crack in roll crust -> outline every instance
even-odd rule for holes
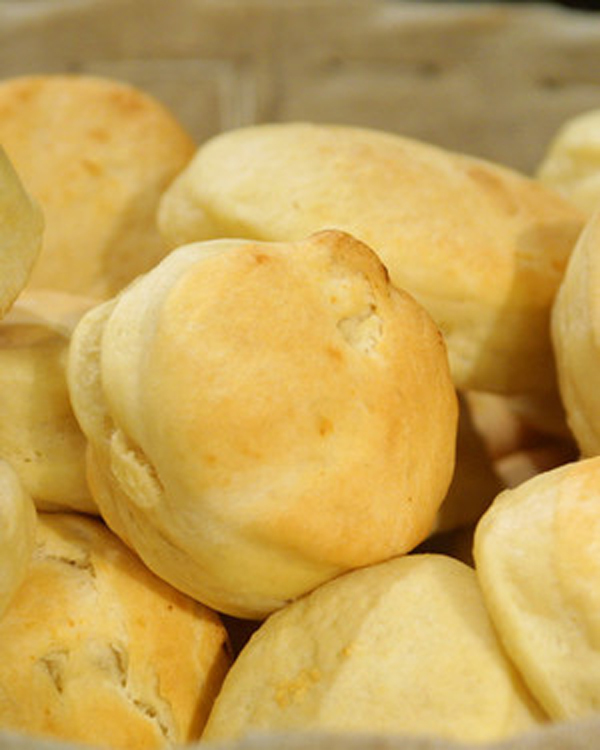
[[[35,549],[26,578],[0,624],[0,720],[3,726],[35,736],[114,747],[120,750],[150,750],[197,740],[230,661],[225,628],[216,614],[156,578],[100,520],[75,514],[40,513]]]

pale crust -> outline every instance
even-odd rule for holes
[[[89,76],[45,75],[4,79],[0,84],[0,139],[27,187],[42,207],[46,224],[42,251],[29,281],[31,287],[49,288],[101,297],[110,296],[137,275],[153,266],[166,253],[154,222],[159,197],[175,176],[188,162],[195,150],[195,143],[173,115],[155,99],[125,83]]]
[[[26,284],[40,252],[44,227],[44,220],[40,209],[25,189],[20,178],[7,156],[3,146],[0,147],[0,319],[4,316]]]
[[[600,208],[589,220],[573,252],[553,308],[551,333],[556,357],[559,386],[570,428],[577,441],[583,455],[590,456],[600,454],[600,389],[595,375],[600,367],[600,298],[598,294],[600,287]]]
[[[383,260],[395,285],[410,292],[428,310],[446,337],[453,376],[457,387],[511,393],[548,391],[554,389],[552,355],[548,332],[549,310],[567,259],[584,221],[576,208],[540,184],[506,168],[387,133],[349,127],[294,123],[255,126],[225,133],[209,140],[162,198],[158,223],[170,245],[222,236],[239,236],[265,240],[294,241],[322,228],[342,228],[368,244]]]
[[[24,488],[17,474],[6,461],[0,459],[0,621],[26,576],[34,548],[36,519],[36,510],[32,499]]]
[[[197,740],[230,661],[225,649],[226,633],[218,617],[208,609],[184,596],[154,576],[100,521],[73,514],[39,514],[37,545],[27,576],[0,625],[0,720],[3,727],[39,737],[43,736],[126,750],[149,750]]]
[[[40,510],[75,510],[97,514],[97,509],[89,491],[85,474],[85,455],[86,441],[73,413],[67,388],[66,373],[67,354],[71,332],[81,315],[94,304],[91,300],[53,292],[32,291],[23,292],[6,317],[0,323],[0,391],[11,396],[4,399],[0,424],[0,456],[9,461],[18,473],[26,489]]]
[[[477,743],[500,739],[535,727],[543,716],[503,651],[487,615],[473,569],[442,555],[409,555],[358,571],[353,571],[325,585],[266,620],[247,643],[228,674],[210,716],[202,739],[209,741],[227,741],[253,732],[333,730],[352,733],[423,734]]]
[[[551,142],[537,170],[537,177],[544,184],[560,193],[583,211],[587,217],[600,210],[600,109],[589,111],[567,120],[558,131]]]
[[[365,565],[411,549],[428,534],[453,472],[457,406],[442,338],[426,312],[413,299],[391,287],[381,264],[367,247],[342,232],[324,232],[297,243],[264,243],[233,240],[192,245],[178,250],[116,299],[88,313],[75,331],[70,355],[69,382],[74,409],[89,440],[89,478],[95,499],[109,524],[138,550],[151,568],[183,590],[227,613],[249,617],[262,616],[346,569]]]
[[[600,556],[597,549],[600,536],[600,458],[592,458],[565,465],[542,474],[499,496],[478,524],[475,535],[474,554],[477,571],[490,615],[509,654],[537,699],[553,719],[562,720],[592,715],[600,710]]]

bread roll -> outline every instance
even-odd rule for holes
[[[155,222],[155,215],[159,197],[175,176],[188,162],[195,150],[194,142],[173,115],[158,101],[127,84],[97,77],[58,74],[8,78],[0,83],[0,140],[28,188],[43,208],[46,224],[42,250],[29,282],[29,287],[54,289],[103,298],[113,294],[138,274],[152,267],[165,253]]]
[[[471,742],[491,741],[536,727],[543,716],[505,655],[487,615],[473,569],[442,555],[410,555],[341,576],[270,617],[249,640],[230,670],[208,720],[203,737],[207,741],[225,741],[258,731],[315,730],[432,735]]]
[[[91,300],[60,294],[29,292],[22,294],[0,325],[0,400],[3,409],[0,424],[0,456],[11,463],[40,510],[75,510],[98,513],[85,477],[85,456],[86,440],[74,416],[67,387],[66,368],[70,335],[78,318],[93,304]]]
[[[27,573],[34,547],[36,519],[36,511],[33,501],[24,489],[17,474],[6,461],[0,460],[0,621]]]
[[[390,134],[351,127],[291,123],[253,126],[222,134],[206,142],[162,198],[158,222],[170,246],[222,236],[236,236],[279,241],[298,240],[319,229],[336,228],[352,233],[379,254],[394,284],[414,295],[433,317],[446,338],[454,381],[458,388],[511,393],[546,392],[555,388],[549,330],[549,311],[570,252],[584,220],[576,208],[540,184],[503,167]]]
[[[183,246],[115,299],[86,314],[76,329],[70,350],[69,385],[75,412],[90,443],[89,478],[94,497],[107,523],[135,549],[156,573],[194,597],[233,616],[260,618],[337,574],[411,550],[429,533],[450,481],[454,464],[457,404],[442,337],[426,312],[410,296],[392,287],[380,262],[369,248],[345,233],[322,232],[295,244],[226,240]]]
[[[4,149],[0,145],[0,319],[4,316],[26,284],[41,247],[44,222],[40,208],[31,198],[23,185],[19,176],[8,158]],[[4,141],[0,136],[0,144]]]
[[[600,710],[600,556],[597,549],[600,536],[600,458],[593,458],[565,465],[537,476],[498,497],[478,524],[475,535],[474,554],[477,571],[490,615],[509,655],[519,669],[535,697],[553,720],[563,720],[590,715]]]
[[[600,108],[579,114],[567,120],[558,131],[552,140],[537,170],[537,177],[544,184],[562,194],[588,216],[600,209]]]
[[[216,614],[157,579],[100,521],[75,514],[39,514],[36,550],[27,576],[0,625],[0,726],[37,737],[47,737],[124,750],[147,750],[178,745],[198,738],[229,663],[224,628]]]
[[[560,389],[569,425],[583,455],[588,456],[600,454],[600,383],[597,376],[600,366],[600,298],[598,292],[600,288],[600,208],[588,222],[572,255],[558,294],[552,315],[552,339],[555,350]]]

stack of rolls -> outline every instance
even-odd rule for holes
[[[191,154],[194,142],[164,107],[139,91],[118,82],[85,77],[43,76],[0,83],[0,210],[0,381],[2,385],[0,446],[0,727],[16,732],[126,750],[151,750],[198,740],[231,661],[229,636],[219,615],[156,577],[101,520],[86,478],[85,457],[87,442],[72,409],[66,374],[71,335],[82,314],[156,262],[162,247],[153,216],[160,193]]]
[[[44,221],[41,209],[28,192],[4,150],[0,149],[0,318],[5,318],[28,280],[34,264],[40,253]],[[34,544],[36,511],[32,498],[25,488],[19,476],[8,462],[0,460],[0,618],[4,614],[26,575],[27,568]],[[5,397],[12,398],[10,391]]]
[[[159,748],[176,743],[180,744],[198,739],[230,661],[225,630],[216,613],[192,600],[154,576],[128,548],[98,520],[81,514],[39,513],[35,546],[27,573],[0,622],[0,722],[5,729],[26,730],[32,734],[116,748]]]
[[[598,532],[600,528],[600,410],[594,376],[597,355],[596,250],[600,251],[600,218],[542,179],[395,134],[341,125],[263,124],[221,134],[198,146],[165,107],[131,86],[101,78],[59,75],[0,81],[0,136],[7,153],[0,161],[0,225],[6,270],[0,290],[0,378],[5,396],[0,431],[0,729],[127,750],[159,750],[175,744],[236,739],[255,731],[379,732],[488,743],[600,711]]]
[[[11,395],[3,400],[3,418],[0,424],[0,453],[17,471],[27,490],[41,510],[69,509],[97,513],[85,476],[85,460],[86,440],[74,416],[66,381],[66,365],[70,335],[81,314],[95,304],[93,300],[59,292],[23,291],[0,325],[0,391]]]

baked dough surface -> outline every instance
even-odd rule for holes
[[[0,82],[0,140],[28,189],[43,209],[45,225],[42,249],[28,283],[31,288],[47,288],[104,298],[111,296],[138,274],[151,268],[166,252],[156,227],[155,214],[160,196],[175,176],[188,162],[195,150],[195,143],[173,115],[157,100],[129,84],[94,76],[61,74],[10,77]]]
[[[224,647],[227,636],[217,614],[179,593],[151,573],[99,520],[75,514],[43,514],[39,514],[35,552],[26,578],[0,624],[0,721],[2,727],[30,735],[127,750],[152,750],[197,740],[230,661]]]
[[[592,458],[565,465],[542,474],[499,496],[478,524],[475,536],[474,555],[478,574],[489,612],[508,653],[523,676],[532,692],[551,718],[558,720],[572,719],[597,713],[600,709],[600,559],[597,549],[600,536],[600,458]]]
[[[271,616],[250,639],[228,674],[205,729],[204,740],[223,741],[262,731],[339,731],[353,733],[419,734],[472,742],[491,741],[533,729],[544,717],[503,652],[485,609],[473,569],[444,555],[410,555],[346,574]]]
[[[363,244],[341,232],[323,232],[297,243],[268,243],[234,240],[199,243],[180,248],[116,299],[92,310],[76,328],[70,351],[69,382],[74,409],[90,444],[89,477],[94,498],[111,527],[137,549],[151,568],[184,591],[229,614],[251,617],[262,616],[347,569],[369,564],[412,549],[428,534],[453,473],[458,402],[450,377],[443,339],[427,313],[408,295],[392,287],[378,258]]]
[[[588,217],[600,209],[600,109],[594,109],[580,114],[565,121],[553,138],[537,169],[537,177],[542,183],[555,190],[581,209]]]
[[[10,311],[0,323],[0,385],[2,416],[0,423],[0,456],[9,462],[18,473],[26,490],[33,498],[39,510],[71,510],[98,513],[89,491],[85,474],[85,460],[86,440],[73,414],[67,387],[66,370],[68,348],[72,330],[82,314],[93,306],[93,300],[51,291],[26,290],[20,295]]]
[[[205,143],[163,196],[159,211],[159,227],[170,246],[227,235],[279,241],[298,240],[317,230],[332,228],[345,230],[370,246],[386,265],[394,285],[411,293],[431,314],[446,338],[454,381],[459,388],[510,393],[554,391],[552,354],[548,330],[550,308],[568,257],[583,224],[583,216],[575,207],[541,184],[501,166],[388,133],[344,126],[291,123],[259,125],[223,133]]]

